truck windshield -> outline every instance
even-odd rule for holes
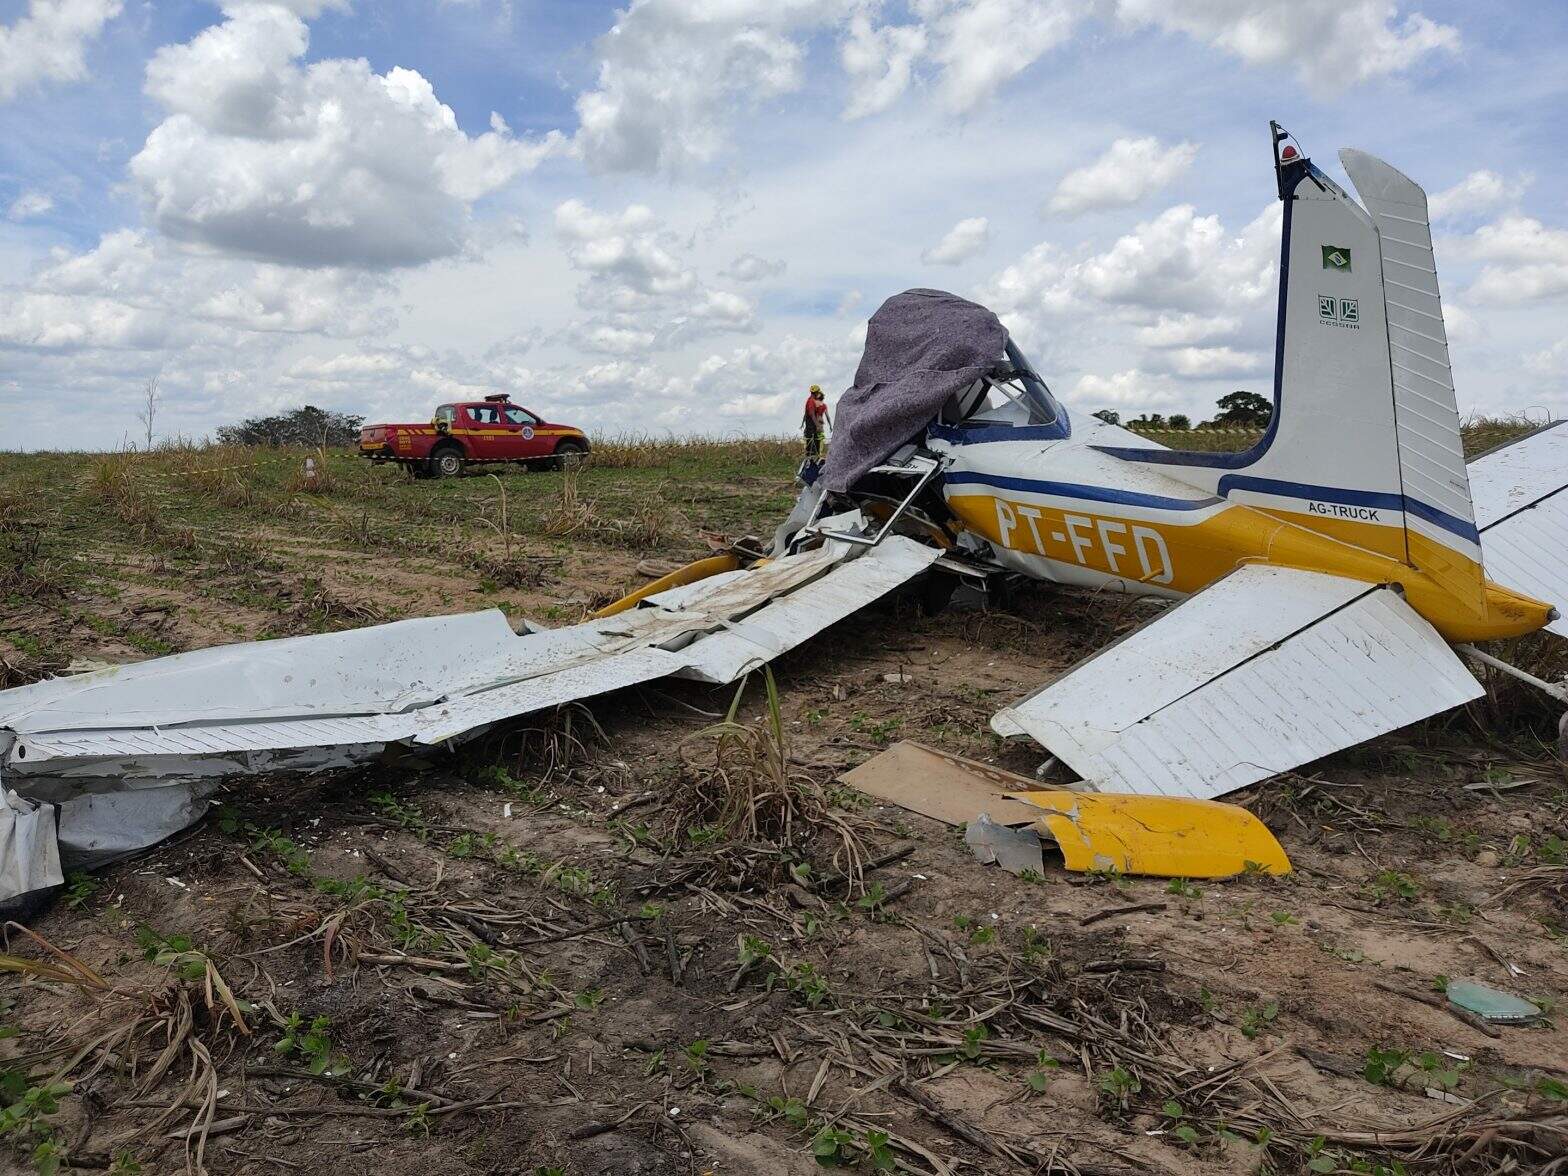
[[[433,420],[437,423],[445,423],[450,425],[455,419],[456,409],[454,405],[441,405],[436,409]]]

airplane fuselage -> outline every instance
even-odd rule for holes
[[[1552,616],[1551,607],[1484,580],[1478,568],[1469,569],[1482,583],[1480,607],[1452,590],[1448,583],[1407,561],[1423,536],[1406,528],[1402,516],[1379,506],[1333,501],[1303,485],[1299,497],[1270,490],[1265,504],[1202,492],[1166,474],[1160,467],[1125,457],[1131,433],[1074,415],[1072,435],[1042,439],[1027,428],[949,431],[929,444],[952,459],[944,480],[947,505],[970,531],[986,540],[1001,563],[1035,579],[1153,596],[1178,597],[1197,592],[1244,564],[1263,563],[1400,587],[1410,605],[1450,641],[1474,641],[1519,636],[1543,627]],[[1419,552],[1419,562],[1462,559],[1434,544]]]

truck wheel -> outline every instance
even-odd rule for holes
[[[579,468],[584,464],[587,454],[587,449],[581,442],[573,440],[564,440],[556,447],[553,468],[567,470]]]
[[[430,474],[439,478],[459,476],[464,468],[464,457],[460,449],[454,445],[443,447],[435,451],[430,458]]]

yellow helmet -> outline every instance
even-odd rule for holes
[[[821,392],[820,386],[814,384],[810,386],[809,391],[812,394],[816,394]]]

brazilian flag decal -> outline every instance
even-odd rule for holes
[[[1323,245],[1322,250],[1322,264],[1324,269],[1351,272],[1351,254],[1348,248],[1337,246]]]

